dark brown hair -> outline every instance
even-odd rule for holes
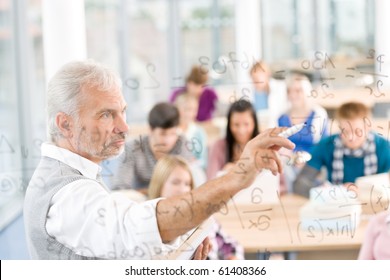
[[[227,145],[227,152],[226,150],[227,156],[227,162],[232,162],[233,158],[233,148],[236,141],[234,138],[233,134],[230,127],[232,114],[236,112],[242,113],[243,112],[250,112],[254,123],[254,129],[251,136],[251,139],[255,137],[259,132],[258,127],[258,123],[255,110],[251,103],[247,100],[243,99],[240,99],[232,104],[228,112],[227,121],[226,139]]]
[[[179,122],[179,112],[177,108],[172,104],[166,102],[162,102],[155,105],[150,112],[148,118],[148,122],[151,129],[160,128],[166,129],[171,128],[178,126]]]

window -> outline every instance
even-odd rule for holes
[[[209,83],[216,85],[225,83],[231,84],[235,77],[231,77],[231,65],[228,61],[236,59],[235,49],[236,49],[235,43],[234,12],[234,1],[221,1],[215,0],[213,1],[180,1],[180,27],[182,54],[182,78],[181,85],[184,85],[185,76],[186,76],[194,64],[202,64],[205,70],[209,70],[210,79]]]
[[[369,49],[373,48],[374,42],[374,1],[366,0],[336,0],[316,1],[304,0],[300,1],[294,0],[277,0],[275,1],[262,1],[263,57],[270,62],[276,62],[284,60],[289,60],[293,58],[304,58],[310,56],[316,51],[326,51],[332,55],[352,57],[365,57]]]
[[[11,1],[1,0],[0,5],[0,59],[2,62],[0,65],[0,231],[16,215],[19,209],[10,209],[11,204],[20,197],[20,192],[19,185],[22,174],[22,158],[18,145],[21,141],[18,121],[19,117],[18,112],[18,98],[16,80],[15,55],[15,34],[13,22],[14,22],[14,8]]]
[[[167,38],[168,18],[168,7],[167,1],[142,1],[138,0],[122,1],[114,0],[98,1],[86,0],[86,18],[87,34],[88,56],[112,67],[121,75],[123,82],[123,92],[129,107],[128,122],[136,122],[145,121],[148,113],[155,102],[167,99],[170,88],[169,81],[168,42]]]
[[[21,213],[24,193],[30,178],[40,157],[40,145],[45,138],[44,91],[44,82],[42,48],[42,36],[40,20],[41,0],[33,0],[25,2],[18,1],[0,0],[0,58],[2,62],[0,66],[0,229],[7,225],[12,219]]]

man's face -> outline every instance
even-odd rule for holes
[[[151,130],[151,138],[150,136],[151,142],[152,150],[159,154],[166,154],[170,152],[173,148],[178,140],[178,127],[167,128],[167,129],[157,127]]]
[[[78,118],[75,122],[73,129],[72,145],[78,154],[94,162],[99,162],[108,158],[119,154],[123,151],[128,127],[126,123],[126,103],[118,87],[106,93],[95,88],[84,87],[81,96],[81,104]]]
[[[353,149],[357,149],[361,147],[362,147],[366,140],[367,136],[368,128],[365,119],[361,118],[351,120],[343,119],[342,118],[339,122],[340,127],[341,131],[341,139],[345,146],[346,145],[348,148]]]

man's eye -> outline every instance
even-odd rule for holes
[[[112,115],[111,114],[110,112],[106,112],[102,114],[101,117],[104,118],[108,118]]]

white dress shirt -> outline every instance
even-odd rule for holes
[[[43,143],[42,148],[42,156],[48,157],[58,160],[79,171],[85,178],[71,183],[65,186],[52,197],[46,227],[48,234],[78,254],[89,257],[95,257],[113,259],[150,259],[175,249],[179,244],[179,238],[169,244],[164,244],[159,233],[156,216],[156,205],[159,199],[138,203],[132,201],[123,194],[111,192],[105,187],[99,184],[101,167],[94,163],[70,151],[51,144]]]

